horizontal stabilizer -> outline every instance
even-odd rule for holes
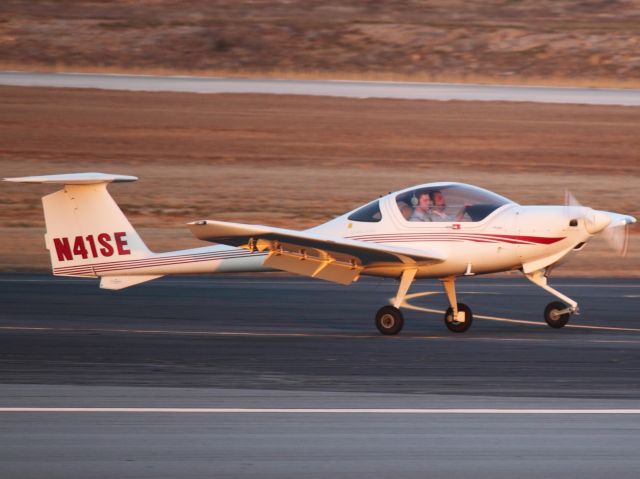
[[[23,183],[43,183],[50,184],[79,185],[118,182],[127,182],[136,181],[138,177],[132,176],[111,174],[97,173],[79,173],[37,176],[32,176],[12,178],[5,178],[4,181]]]
[[[164,275],[145,275],[143,276],[104,276],[101,278],[100,287],[101,289],[118,290],[156,279],[161,277]]]

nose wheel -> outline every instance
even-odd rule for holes
[[[375,323],[378,330],[384,335],[396,335],[402,330],[404,323],[403,313],[397,308],[393,306],[384,306],[378,310],[375,319]]]
[[[571,308],[567,307],[563,302],[555,301],[548,304],[545,309],[544,314],[544,318],[547,324],[554,329],[558,329],[564,327],[568,322],[570,318],[571,314]]]

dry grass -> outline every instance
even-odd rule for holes
[[[183,226],[187,221],[207,218],[303,228],[325,221],[379,195],[418,183],[443,180],[463,181],[492,189],[523,204],[561,204],[566,186],[586,205],[640,216],[640,161],[640,109],[622,107],[469,102],[436,102],[369,99],[365,100],[267,95],[205,95],[0,87],[0,164],[3,177],[78,171],[102,171],[137,175],[142,179],[137,184],[113,185],[110,190],[153,249],[162,250],[200,245]],[[39,198],[52,188],[2,183],[0,190],[0,269],[46,269],[49,263],[42,245],[43,223]],[[608,254],[603,244],[595,241],[571,263],[558,269],[558,274],[640,276],[640,236],[634,234],[630,256],[623,260]]]
[[[42,2],[22,0],[3,0],[0,10],[0,62],[7,68],[24,68],[118,72],[214,74],[287,78],[338,78],[489,83],[637,87],[640,76],[638,29],[640,22],[640,0],[610,2],[574,0],[489,0],[382,0],[358,2],[331,0],[234,0],[153,0],[96,2],[85,0]]]

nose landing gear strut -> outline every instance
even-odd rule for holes
[[[572,314],[579,314],[578,303],[560,292],[552,288],[547,284],[548,280],[548,276],[546,270],[542,269],[528,273],[524,273],[526,278],[538,286],[565,302],[554,301],[548,304],[544,311],[544,319],[551,328],[558,329],[564,327],[568,322]]]

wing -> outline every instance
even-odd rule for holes
[[[258,225],[251,225],[207,220],[188,223],[193,235],[202,240],[245,248],[251,251],[269,251],[263,266],[342,284],[349,284],[359,277],[360,272],[368,268],[391,265],[413,267],[441,262],[446,259],[446,253],[433,249],[415,249],[351,240],[340,237],[327,237],[308,232]]]

